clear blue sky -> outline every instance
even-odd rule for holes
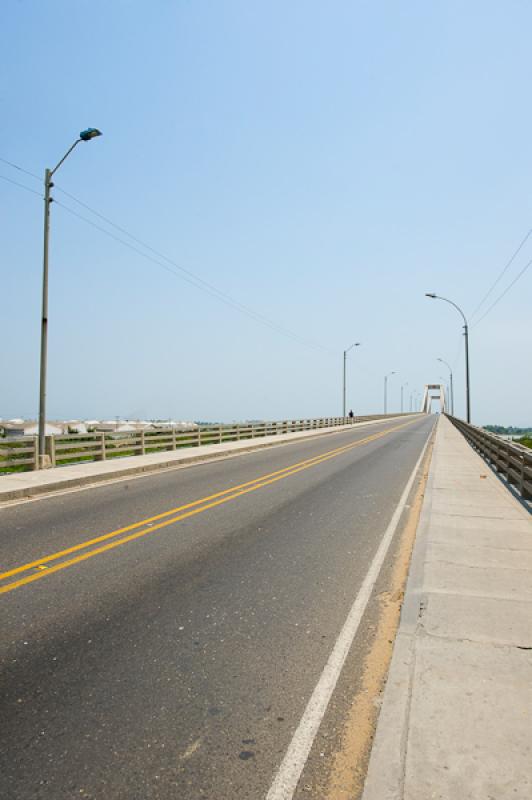
[[[55,198],[104,227],[109,227],[59,191],[61,187],[204,280],[316,347],[301,343],[251,319],[101,233],[57,205],[52,207],[48,417],[165,417],[201,419],[278,418],[340,414],[342,350],[356,340],[364,343],[349,355],[348,403],[358,414],[382,410],[383,375],[391,370],[389,407],[398,410],[400,382],[408,382],[404,397],[446,374],[437,356],[455,365],[456,413],[465,414],[461,319],[449,305],[423,298],[427,290],[451,297],[470,315],[532,225],[531,49],[532,7],[527,1],[361,2],[191,0],[91,0],[4,0],[0,12],[0,156],[36,174],[55,164],[82,127],[97,126],[105,136],[78,147],[56,175]],[[42,239],[42,200],[0,179],[1,220],[0,417],[37,415]],[[532,267],[477,327],[471,325],[472,415],[477,423],[532,424]],[[484,310],[532,257],[532,236],[489,298]],[[0,174],[40,192],[40,182],[0,162]]]

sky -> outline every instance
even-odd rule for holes
[[[0,160],[0,418],[36,418],[38,407],[39,349],[42,279],[42,179],[45,167],[53,168],[83,128],[98,127],[104,136],[78,146],[55,175],[51,212],[47,418],[166,418],[222,421],[330,416],[342,413],[342,350],[361,341],[347,356],[347,405],[358,414],[382,413],[384,377],[388,372],[388,411],[399,411],[402,385],[405,411],[428,383],[448,382],[448,370],[436,359],[443,358],[453,367],[456,416],[466,415],[462,320],[452,305],[423,296],[432,291],[456,302],[470,320],[471,418],[477,424],[532,425],[532,267],[489,309],[532,257],[532,234],[484,303],[476,310],[532,226],[531,50],[532,6],[527,0],[364,1],[270,0],[91,0],[4,0],[0,7],[0,157],[33,174],[29,175]]]

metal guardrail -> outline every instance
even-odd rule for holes
[[[46,436],[46,452],[51,467],[78,463],[181,449],[244,439],[251,439],[292,432],[336,427],[348,424],[411,415],[407,414],[387,414],[347,418],[338,417],[276,421],[260,423],[243,423],[228,425],[205,426],[191,431],[181,432],[168,428],[116,433],[112,431]],[[38,437],[0,438],[0,473],[6,473],[39,469]]]
[[[504,439],[496,434],[490,433],[476,426],[467,423],[450,415],[446,415],[448,418],[478,452],[511,484],[517,488],[523,498],[528,500],[532,499],[532,453],[531,449]]]

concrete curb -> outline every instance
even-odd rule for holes
[[[134,456],[116,460],[122,463],[100,462],[90,462],[86,464],[58,467],[51,470],[22,473],[0,477],[0,504],[21,499],[26,499],[66,489],[73,489],[136,476],[148,475],[160,471],[188,466],[197,463],[247,453],[265,448],[362,428],[382,423],[383,419],[364,422],[330,428],[276,435],[264,437],[259,441],[251,439],[222,444],[206,445],[200,448],[189,448],[195,452],[186,455],[180,452],[165,453],[160,455]],[[391,417],[384,421],[392,422],[405,417]]]

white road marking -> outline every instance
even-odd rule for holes
[[[373,560],[353,604],[323,671],[315,688],[267,795],[265,800],[291,800],[295,791],[317,733],[366,608],[388,550],[397,528],[415,478],[424,456],[430,440],[430,433],[420,456],[411,474]]]

